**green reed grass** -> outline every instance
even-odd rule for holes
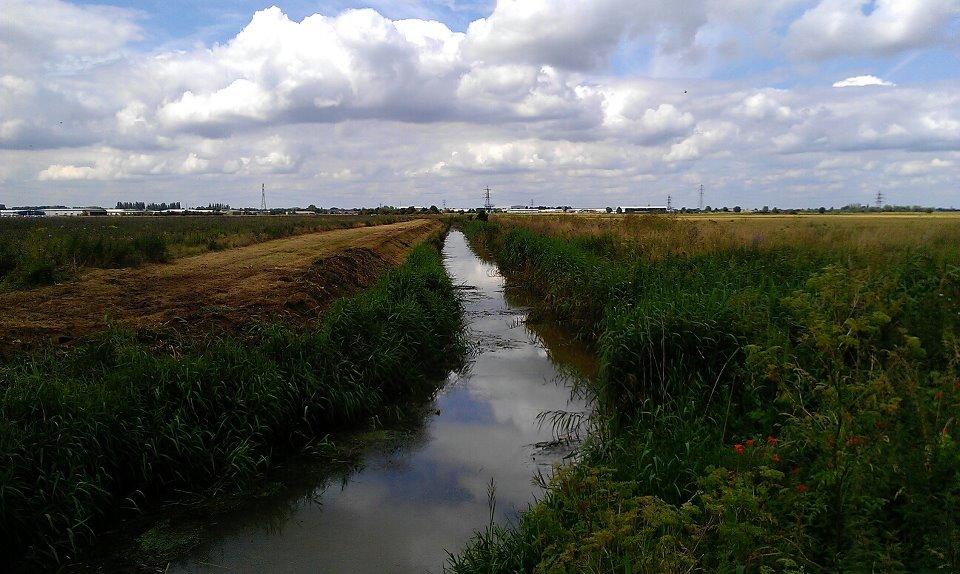
[[[416,248],[402,267],[389,273],[371,289],[336,302],[317,325],[301,332],[279,325],[261,325],[241,338],[221,337],[171,353],[152,348],[129,333],[113,331],[72,350],[20,358],[0,369],[0,532],[0,564],[60,562],[76,554],[118,510],[135,508],[186,491],[232,489],[267,469],[277,456],[297,449],[333,431],[355,427],[405,402],[428,395],[463,353],[460,304],[437,250],[427,245]]]
[[[515,529],[490,526],[449,563],[453,572],[670,572],[713,571],[764,572],[957,570],[960,566],[960,454],[956,428],[960,407],[960,256],[952,240],[960,236],[960,220],[795,219],[772,222],[714,221],[648,217],[605,220],[566,218],[495,218],[489,223],[467,222],[463,229],[497,259],[506,273],[540,291],[546,310],[594,344],[600,360],[595,416],[582,463],[558,472],[542,500],[524,514]],[[777,238],[750,236],[759,228],[780,230]]]

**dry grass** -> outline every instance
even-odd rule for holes
[[[655,260],[671,255],[693,255],[744,248],[767,249],[790,247],[862,255],[879,255],[889,251],[922,248],[926,253],[949,255],[960,243],[960,216],[941,214],[865,214],[859,215],[745,216],[741,215],[705,216],[629,215],[623,216],[569,215],[516,216],[498,215],[495,220],[507,227],[525,227],[536,232],[564,238],[583,237],[612,237],[619,250],[626,248]]]

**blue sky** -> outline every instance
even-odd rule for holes
[[[346,1],[262,3],[213,1],[90,2],[5,0],[0,28],[0,203],[110,204],[122,200],[257,203],[259,183],[267,183],[287,205],[474,204],[478,189],[491,184],[503,204],[537,201],[589,206],[663,202],[669,193],[678,205],[693,204],[701,182],[717,204],[809,206],[867,202],[881,189],[894,203],[960,204],[956,183],[960,170],[960,0],[677,0],[671,3],[632,0]]]

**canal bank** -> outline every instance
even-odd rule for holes
[[[542,491],[534,479],[540,473],[546,474],[572,452],[569,444],[558,443],[549,421],[541,424],[543,413],[583,412],[584,402],[571,396],[572,379],[590,370],[591,356],[546,326],[527,325],[528,310],[493,264],[481,260],[471,251],[463,234],[453,231],[444,246],[444,263],[455,284],[460,287],[473,354],[468,368],[452,374],[429,406],[422,422],[365,453],[358,467],[303,470],[323,477],[314,488],[299,486],[294,496],[279,496],[219,517],[202,535],[203,540],[189,556],[170,565],[169,572],[441,572],[449,552],[455,553],[491,519],[490,493],[495,498],[494,520],[508,524]]]

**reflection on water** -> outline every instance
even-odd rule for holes
[[[541,338],[524,324],[525,309],[508,305],[504,295],[504,280],[494,265],[479,260],[470,250],[463,235],[455,231],[448,237],[444,251],[447,269],[456,283],[463,287],[470,336],[477,347],[471,366],[465,372],[452,374],[439,395],[421,431],[400,448],[367,455],[362,470],[299,499],[280,522],[257,519],[261,512],[231,517],[195,555],[170,569],[176,572],[442,572],[447,550],[456,552],[488,519],[488,486],[495,481],[499,520],[510,520],[538,494],[532,479],[538,468],[547,471],[564,453],[535,446],[552,438],[549,425],[539,426],[537,416],[544,411],[580,410],[584,407],[571,397],[560,373],[570,371],[554,364],[551,359],[571,354],[570,344],[549,353]]]

